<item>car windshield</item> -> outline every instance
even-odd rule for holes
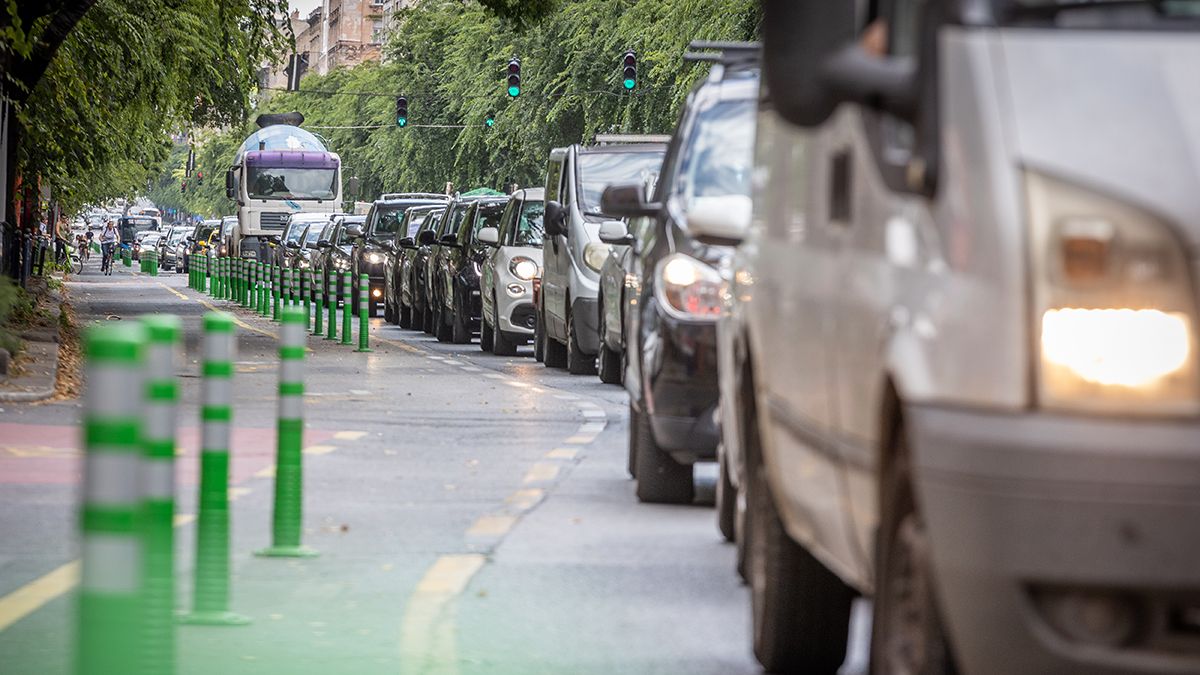
[[[236,219],[230,219],[222,222],[222,234],[230,234],[237,222]]]
[[[316,244],[320,239],[321,234],[323,230],[320,223],[313,223],[308,227],[306,236],[305,237],[305,244],[307,245]]]
[[[377,207],[377,213],[376,220],[373,231],[373,235],[389,238],[397,232],[400,221],[404,215],[402,207]]]
[[[302,221],[293,221],[289,226],[285,239],[285,243],[299,243],[301,237],[307,224]]]
[[[526,201],[523,205],[521,214],[517,223],[514,239],[514,246],[533,246],[537,247],[542,245],[544,232],[543,226],[544,202],[540,201]]]
[[[734,195],[750,196],[750,178],[753,156],[756,104],[752,99],[721,101],[699,113],[681,157],[679,173],[674,185],[674,194],[682,199],[685,210],[698,198]]]
[[[653,182],[661,168],[663,152],[661,150],[650,152],[597,152],[581,153],[579,157],[579,176],[581,189],[580,210],[586,214],[600,214],[600,198],[603,191],[607,186],[614,183],[639,182],[649,184]]]
[[[427,219],[429,215],[428,213],[414,213],[409,215],[405,236],[410,237],[415,237],[417,233]]]
[[[470,203],[460,203],[452,208],[450,218],[444,223],[439,223],[438,228],[439,237],[447,233],[457,232],[470,206]]]
[[[178,243],[184,239],[187,233],[184,229],[179,229],[172,232],[169,239],[169,243],[174,244]]]
[[[251,199],[331,199],[336,195],[337,169],[258,167],[250,167],[248,171],[248,194]]]
[[[205,226],[200,228],[194,236],[193,234],[194,239],[199,240],[197,241],[207,240],[214,230],[215,228],[211,226]]]

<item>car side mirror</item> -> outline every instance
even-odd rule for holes
[[[566,226],[566,221],[568,214],[568,207],[556,201],[546,201],[544,208],[544,221],[546,233],[552,236],[568,236],[568,229]]]
[[[742,240],[750,223],[752,208],[752,201],[750,197],[742,195],[726,195],[710,197],[695,197],[686,214],[688,230],[703,243],[721,245],[735,245]]]
[[[352,225],[345,226],[344,232],[347,236],[351,238],[358,239],[363,238],[363,232],[360,226],[356,224]]]
[[[603,192],[601,198],[601,212],[606,215],[621,218],[630,218],[656,215],[661,209],[661,204],[646,201],[646,189],[644,183],[638,183],[627,183],[610,185]]]
[[[397,242],[400,248],[413,248],[415,245],[415,239],[412,237],[404,237]]]
[[[599,239],[605,243],[617,245],[632,245],[634,238],[629,233],[624,222],[613,220],[602,222],[599,232]]]
[[[287,248],[295,250],[298,250],[300,247],[298,243],[289,241],[285,244]]]
[[[396,249],[395,245],[390,241],[384,241],[380,243],[381,247],[389,252],[394,253]]]
[[[418,233],[416,241],[421,245],[426,246],[433,244],[436,240],[436,233],[432,230],[425,230]]]
[[[447,233],[442,236],[438,243],[442,245],[454,246],[458,246],[457,235],[453,233]]]
[[[331,245],[329,241],[324,239],[318,241],[316,245],[318,249],[325,249],[330,247]]]
[[[478,240],[482,243],[491,246],[498,246],[499,238],[499,233],[497,228],[493,227],[485,227],[480,230],[477,236]]]

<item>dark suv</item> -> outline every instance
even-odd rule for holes
[[[715,459],[719,433],[714,417],[718,401],[716,326],[722,307],[722,268],[733,248],[703,244],[688,231],[689,216],[699,219],[733,195],[749,197],[759,73],[757,49],[726,51],[710,73],[690,94],[668,149],[652,202],[646,199],[646,186],[640,182],[610,185],[600,198],[603,213],[630,219],[633,233],[612,225],[600,230],[603,242],[631,245],[628,272],[638,279],[627,307],[625,387],[630,396],[630,464],[638,481],[637,494],[641,501],[679,503],[693,500],[693,462]]]
[[[417,206],[406,209],[397,229],[393,240],[384,242],[383,246],[387,252],[385,263],[384,303],[386,320],[403,328],[411,328],[413,323],[413,302],[410,285],[404,280],[410,278],[416,244],[416,236],[432,212],[439,210],[439,206]]]
[[[438,335],[440,326],[445,336],[442,340],[449,340],[451,328],[447,317],[443,316],[445,304],[442,291],[444,290],[436,281],[436,271],[445,264],[445,258],[457,243],[457,234],[471,205],[482,197],[456,195],[446,206],[438,221],[436,230],[419,233],[419,243],[429,246],[425,278],[426,284],[425,295],[427,307],[426,317],[428,322],[424,329],[431,334]]]
[[[489,250],[487,246],[478,240],[476,235],[483,227],[497,227],[508,197],[480,199],[471,203],[456,231],[449,231],[442,238],[442,253],[439,264],[434,271],[434,284],[438,289],[435,293],[441,300],[441,315],[443,323],[437,327],[436,335],[440,341],[449,341],[460,344],[469,342],[480,326],[481,310],[480,290],[481,265]]]
[[[351,272],[357,285],[360,274],[368,274],[370,282],[370,300],[369,315],[373,317],[383,303],[384,285],[384,267],[386,251],[382,245],[384,241],[393,241],[405,210],[414,206],[443,204],[448,200],[448,196],[431,193],[387,193],[373,203],[361,228],[362,236],[354,240],[351,253]],[[353,303],[357,312],[357,294]]]

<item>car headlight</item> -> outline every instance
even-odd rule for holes
[[[384,259],[382,255],[376,252],[372,252],[366,255],[367,263],[374,264],[378,264],[382,263]]]
[[[510,261],[509,268],[511,273],[519,279],[526,281],[531,280],[540,275],[540,266],[532,259],[527,257],[519,256],[514,258]]]
[[[310,266],[310,261],[304,258],[298,259],[298,267],[301,269],[308,269]]]
[[[583,258],[585,264],[594,271],[599,272],[608,256],[610,245],[602,242],[593,242],[585,245]]]
[[[669,256],[660,261],[656,268],[656,296],[659,303],[669,314],[684,320],[706,320],[713,321],[719,318],[722,310],[722,295],[723,280],[716,269],[687,255],[677,253]]]
[[[1195,305],[1185,248],[1168,225],[1136,207],[1032,171],[1026,175],[1031,225],[1034,321],[1038,336],[1037,378],[1039,399],[1046,407],[1093,411],[1186,414],[1200,412],[1200,378],[1196,360]]]
[[[349,269],[348,261],[339,259],[334,261],[335,268],[341,270],[345,270]]]

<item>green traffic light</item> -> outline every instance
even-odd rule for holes
[[[495,123],[495,119],[489,118],[485,120],[485,122],[486,126],[491,127],[493,127]]]
[[[407,118],[405,117],[398,117],[397,120],[397,125],[400,127],[405,127],[407,124]]]
[[[633,79],[626,79],[622,82],[625,89],[630,90],[634,89],[636,85],[636,81]]]
[[[508,94],[512,97],[518,97],[521,91],[520,87],[515,85],[510,85],[508,88]]]

